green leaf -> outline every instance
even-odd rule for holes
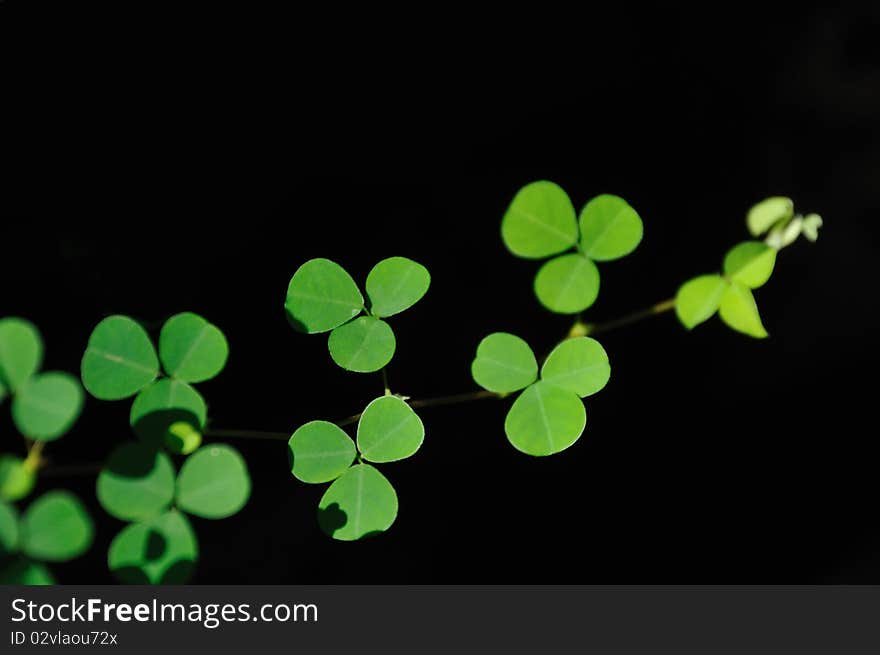
[[[27,380],[39,370],[43,357],[43,344],[39,333],[35,326],[29,322],[18,318],[5,318],[0,321],[0,383],[12,393],[16,392]]]
[[[688,281],[679,288],[675,300],[675,310],[680,321],[688,329],[692,329],[712,317],[718,309],[722,297],[728,286],[728,282],[719,275],[702,275]]]
[[[177,454],[188,455],[198,449],[202,442],[202,434],[188,422],[184,421],[177,421],[169,426],[165,440],[165,445],[168,450]]]
[[[786,197],[770,197],[753,206],[748,212],[746,220],[748,229],[752,236],[760,236],[776,225],[792,219],[793,213],[793,203],[791,199]]]
[[[244,507],[251,493],[251,480],[244,460],[235,448],[224,445],[214,445],[200,449],[189,456],[182,466],[177,480],[176,503],[180,509],[201,518],[216,519],[228,517],[236,513]]]
[[[12,408],[12,416],[16,426],[22,435],[33,440],[51,441],[61,437],[70,430],[82,411],[84,396],[81,386],[76,379],[65,373],[52,372],[35,375],[22,385],[13,401]]]
[[[720,317],[726,324],[735,330],[756,338],[764,338],[768,335],[761,321],[757,306],[751,291],[745,286],[734,281],[723,295],[720,304]]]
[[[402,257],[392,257],[383,260],[374,266],[368,275],[366,282],[367,295],[370,301],[370,313],[378,317],[388,317],[403,311],[412,306],[426,294],[431,280],[428,270],[422,265],[412,260]]]
[[[187,312],[176,315],[167,320],[160,333],[159,344],[160,357],[165,370],[169,376],[191,383],[201,382],[213,378],[223,370],[228,357],[228,346],[227,341],[221,330],[197,314]]]
[[[0,404],[5,399],[8,394],[8,392],[1,379],[0,381]]]
[[[637,212],[623,199],[615,195],[603,194],[592,199],[582,210],[579,219],[581,235],[581,247],[584,254],[591,259],[598,261],[607,261],[617,259],[631,253],[639,244],[643,235],[643,223]]]
[[[804,217],[801,230],[802,234],[810,241],[813,242],[817,241],[818,235],[818,230],[823,226],[823,220],[819,214],[811,213]]]
[[[155,349],[147,333],[136,321],[124,316],[110,316],[99,323],[92,333],[81,366],[81,374],[84,386],[96,398],[104,400],[118,400],[134,395],[155,379],[159,372],[159,364]]]
[[[394,462],[414,455],[423,443],[425,431],[421,419],[404,400],[395,396],[382,396],[369,403],[359,419],[357,431],[357,446],[364,459],[376,463]]]
[[[471,370],[474,381],[485,389],[497,393],[510,393],[524,388],[536,380],[538,373],[538,366],[534,353],[526,342],[519,337],[508,333],[493,333],[484,338],[478,346],[475,358],[472,363]]]
[[[52,491],[45,494],[31,504],[25,512],[20,523],[20,540],[22,552],[32,558],[45,561],[67,561],[75,558],[86,552],[92,544],[94,532],[92,521],[85,507],[77,497],[67,491]]]
[[[130,442],[115,448],[97,479],[97,497],[103,508],[114,517],[124,520],[137,520],[152,517],[164,511],[171,503],[174,497],[175,472],[173,464],[166,454],[142,443]]]
[[[0,499],[14,502],[28,495],[34,487],[36,477],[33,468],[25,464],[24,460],[14,456],[5,454],[0,456]]]
[[[16,551],[18,547],[19,541],[18,513],[13,505],[0,501],[0,558]]]
[[[535,292],[540,302],[548,309],[556,313],[573,314],[585,310],[595,302],[599,291],[599,271],[593,262],[580,254],[573,253],[560,256],[548,261],[539,269],[534,282]]]
[[[587,337],[580,337],[566,340],[557,345],[548,356],[541,369],[541,377],[544,382],[574,393],[583,398],[599,391],[606,385],[610,377],[610,366],[607,353],[597,340]]]
[[[548,181],[537,181],[525,186],[517,193],[503,217],[501,230],[504,243],[513,254],[524,258],[539,259],[559,253],[572,247],[577,243],[578,231],[574,207],[565,191],[557,185]]]
[[[305,424],[296,430],[289,440],[288,448],[291,471],[296,478],[307,483],[319,483],[328,482],[337,478],[352,464],[356,455],[355,443],[339,426],[326,421],[316,420]]]
[[[169,430],[174,423],[185,422],[200,431],[204,430],[207,418],[207,409],[204,399],[195,389],[185,382],[169,379],[160,379],[142,390],[135,399],[130,412],[130,424],[138,436],[146,443],[156,448],[168,445],[169,440],[174,440],[169,435]]]
[[[177,510],[171,510],[156,517],[128,525],[113,538],[108,551],[108,565],[112,573],[124,584],[184,584],[191,578],[198,555],[197,539],[187,518]]]
[[[12,559],[0,567],[0,584],[7,585],[43,586],[57,584],[46,565],[28,560],[26,557],[20,556]]]
[[[363,309],[364,300],[356,284],[349,274],[339,265],[327,259],[319,258],[307,261],[296,271],[289,284],[285,306],[289,320],[295,329],[308,333],[326,332],[341,325],[361,313]]]
[[[330,354],[335,363],[346,370],[364,373],[378,371],[390,362],[396,349],[396,339],[390,326],[383,320],[367,316],[362,316],[334,329],[331,333],[328,342]]]
[[[730,250],[725,257],[723,266],[724,274],[734,281],[739,282],[750,288],[757,288],[765,284],[772,274],[776,259],[776,250],[759,241],[749,241],[738,244]]]
[[[373,466],[366,464],[359,464],[350,468],[329,487],[319,502],[318,522],[324,532],[335,539],[343,541],[352,541],[387,530],[395,521],[398,511],[398,501],[396,492],[388,480]]]
[[[575,393],[561,388],[545,381],[539,381],[527,388],[516,400],[511,407],[505,421],[505,431],[511,444],[520,451],[533,456],[544,456],[561,452],[576,442],[583,432],[586,422],[586,413],[583,403]]]

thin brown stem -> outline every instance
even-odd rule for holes
[[[79,464],[77,465],[53,466],[51,465],[42,470],[40,474],[43,477],[70,477],[94,475],[98,474],[102,468],[101,464]]]
[[[229,430],[212,429],[205,432],[205,437],[226,438],[258,439],[265,440],[287,440],[291,437],[289,433],[239,429]]]
[[[501,398],[503,396],[494,392],[483,390],[430,398],[413,400],[408,403],[412,408],[428,407],[464,403],[482,399],[495,398]],[[362,412],[350,416],[337,422],[336,425],[343,427],[357,422],[362,415]]]
[[[672,310],[675,306],[675,299],[671,298],[657,303],[647,308],[643,309],[613,320],[601,323],[589,324],[585,325],[585,334],[591,336],[623,327]]]

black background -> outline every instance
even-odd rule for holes
[[[252,500],[238,516],[216,522],[194,519],[202,550],[195,583],[533,583],[880,583],[876,425],[875,274],[880,156],[880,78],[877,9],[827,9],[791,14],[594,10],[568,15],[535,8],[490,16],[395,13],[371,23],[338,7],[336,16],[291,15],[93,16],[72,26],[65,15],[32,23],[8,4],[3,59],[2,315],[25,315],[43,330],[49,368],[76,371],[91,328],[111,312],[135,316],[156,334],[164,318],[185,309],[199,312],[224,329],[232,348],[224,374],[198,387],[210,402],[212,426],[290,432],[311,418],[339,419],[360,410],[383,390],[378,376],[346,373],[328,359],[325,336],[294,333],[282,308],[288,279],[300,263],[318,255],[339,261],[360,282],[378,259],[400,253],[428,265],[434,280],[425,300],[392,321],[399,347],[388,372],[393,390],[418,398],[472,390],[469,366],[479,339],[496,330],[518,333],[543,353],[567,331],[571,319],[542,311],[530,288],[537,264],[510,256],[499,239],[500,216],[519,186],[539,178],[561,183],[578,207],[599,192],[619,193],[638,209],[645,223],[645,239],[632,257],[600,266],[603,288],[586,320],[606,320],[670,297],[687,278],[718,269],[725,250],[745,237],[745,209],[767,195],[790,195],[799,210],[820,212],[827,222],[817,245],[801,242],[782,253],[772,280],[756,294],[771,339],[756,341],[728,330],[716,319],[688,334],[670,314],[601,337],[613,363],[611,383],[587,403],[588,429],[574,448],[550,458],[534,459],[514,451],[503,434],[504,400],[422,410],[428,437],[415,458],[382,467],[399,492],[401,514],[389,533],[360,543],[337,543],[320,534],[314,515],[323,487],[303,485],[289,475],[285,442],[236,440],[255,480]],[[127,404],[90,400],[74,432],[46,449],[54,465],[98,462],[129,436]],[[36,492],[67,486],[86,499],[97,521],[97,541],[87,557],[52,569],[62,583],[108,583],[105,550],[122,523],[105,516],[95,500],[93,477],[44,478]],[[0,423],[6,450],[21,449],[6,411]]]

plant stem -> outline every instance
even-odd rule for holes
[[[643,309],[613,320],[602,323],[588,324],[584,326],[584,334],[590,336],[600,333],[606,332],[638,322],[674,309],[676,299],[672,298],[657,303],[647,308]],[[570,333],[570,335],[576,333],[577,322]]]
[[[42,477],[69,477],[91,475],[99,473],[103,465],[99,464],[80,464],[78,465],[56,466],[49,466],[40,472]]]
[[[408,403],[413,408],[438,406],[462,403],[477,400],[491,398],[501,398],[503,396],[494,392],[479,390],[479,391],[429,398],[413,400]],[[343,427],[355,423],[360,419],[362,412],[348,417],[336,423],[338,426]]]
[[[241,429],[229,430],[214,429],[205,431],[204,436],[208,437],[225,438],[238,438],[253,439],[276,440],[287,440],[291,437],[289,433]]]

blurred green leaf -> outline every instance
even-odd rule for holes
[[[428,270],[420,264],[404,257],[391,257],[381,261],[373,267],[366,280],[366,289],[370,302],[370,313],[378,317],[388,317],[403,311],[412,306],[424,296],[429,288],[431,279]]]
[[[130,412],[130,424],[137,435],[146,443],[156,448],[167,445],[170,427],[177,422],[185,422],[202,432],[207,422],[207,407],[203,398],[190,384],[174,379],[161,379],[144,388],[135,399]]]
[[[68,561],[85,553],[92,544],[94,532],[92,521],[85,507],[77,497],[67,491],[50,491],[32,503],[25,512],[20,523],[20,542],[22,552],[35,559],[46,561]]]
[[[25,464],[23,459],[3,453],[0,457],[0,499],[14,502],[28,495],[34,487],[36,477],[33,468]]]
[[[341,475],[354,461],[356,454],[355,443],[339,426],[326,421],[316,420],[305,424],[296,430],[288,442],[289,456],[292,474],[298,479],[307,483],[320,483],[332,481]]]
[[[340,326],[362,312],[364,300],[356,284],[349,274],[339,265],[327,259],[318,258],[307,261],[295,272],[289,284],[285,306],[289,320],[295,329],[308,333],[326,332]]]
[[[162,514],[127,526],[114,537],[108,550],[108,564],[111,571],[124,584],[184,584],[190,579],[198,556],[198,544],[190,523],[184,515],[174,509]]]
[[[502,239],[509,250],[515,255],[526,258],[538,259],[557,254],[574,246],[578,238],[578,230],[574,207],[565,191],[557,185],[548,181],[538,181],[527,185],[520,189],[509,206],[502,220]]]
[[[472,363],[471,370],[473,378],[481,387],[496,393],[510,393],[524,388],[536,380],[538,373],[538,366],[534,353],[526,342],[517,336],[507,333],[493,333],[484,338],[478,346],[476,356]]]
[[[225,518],[236,513],[244,507],[251,494],[251,480],[244,460],[237,450],[227,445],[218,444],[204,447],[189,456],[184,462],[177,478],[176,503],[179,509],[202,518],[215,519]]]
[[[369,403],[359,419],[357,431],[357,446],[364,459],[376,463],[392,462],[407,458],[415,454],[423,443],[425,432],[421,419],[405,401],[395,396],[382,396]]]
[[[228,346],[227,341],[221,330],[198,315],[190,312],[185,312],[171,317],[164,325],[160,333],[159,344],[160,357],[165,370],[169,376],[191,383],[201,382],[213,378],[223,370],[228,357]]]
[[[533,456],[545,456],[563,451],[576,442],[583,432],[586,422],[586,414],[583,403],[575,393],[558,387],[545,381],[539,381],[524,390],[511,407],[505,421],[505,431],[511,444],[520,451]]]
[[[148,445],[141,443],[131,442],[119,446],[113,451],[97,478],[97,497],[103,508],[114,517],[124,520],[137,520],[152,517],[164,511],[171,503],[174,497],[175,473],[173,464],[166,454]]]
[[[82,388],[76,379],[66,373],[50,372],[36,375],[28,380],[21,386],[12,403],[12,416],[17,428],[23,436],[33,440],[51,441],[59,438],[68,432],[78,418],[82,410],[84,399]]]
[[[599,291],[599,272],[595,264],[589,259],[580,254],[574,253],[559,256],[548,261],[539,269],[534,282],[535,292],[540,302],[548,309],[556,313],[573,314],[585,310],[595,302]]]
[[[14,552],[18,549],[19,539],[19,518],[18,513],[14,506],[6,502],[0,501],[0,558]]]
[[[599,342],[589,337],[566,339],[557,345],[548,356],[541,369],[541,377],[544,382],[572,392],[582,398],[600,391],[607,383],[610,377],[610,366],[607,354]]]
[[[703,275],[688,281],[679,288],[675,301],[675,308],[678,318],[687,329],[692,329],[712,317],[718,309],[722,297],[729,284],[719,275]]]
[[[773,271],[776,259],[776,250],[759,241],[748,241],[739,244],[731,249],[725,257],[723,265],[724,274],[732,280],[754,289],[759,287],[766,283]]]
[[[770,197],[756,204],[748,211],[746,221],[750,234],[756,237],[762,235],[776,225],[792,218],[793,214],[793,203],[791,199],[786,197]]]
[[[104,400],[118,400],[134,395],[155,379],[159,373],[159,361],[153,344],[145,330],[131,318],[116,315],[108,317],[99,323],[92,333],[82,362],[81,373],[84,386],[95,397]]]
[[[722,320],[733,329],[756,338],[764,338],[768,335],[761,321],[757,306],[750,290],[746,286],[734,281],[725,292],[721,299],[719,313]]]
[[[582,210],[579,219],[581,235],[581,247],[584,254],[592,260],[605,261],[617,259],[631,253],[639,244],[643,235],[643,223],[637,212],[623,199],[615,195],[603,194],[592,199]]]
[[[325,533],[337,540],[350,541],[387,530],[395,521],[398,511],[398,501],[396,492],[388,480],[373,466],[366,464],[359,464],[350,468],[331,485],[320,500],[318,518],[320,526]]]
[[[396,339],[390,326],[383,320],[369,316],[362,316],[334,329],[331,333],[328,342],[329,351],[335,363],[346,370],[363,373],[378,371],[390,362],[396,349]]]
[[[0,321],[0,384],[14,394],[28,379],[38,371],[42,363],[43,355],[43,343],[37,328],[29,322],[19,318],[5,318]]]
[[[47,566],[37,562],[33,562],[22,556],[18,556],[10,559],[0,564],[0,584],[7,585],[41,586],[57,584]]]

